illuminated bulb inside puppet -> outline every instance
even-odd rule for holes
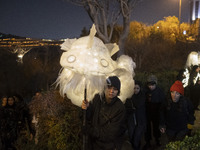
[[[96,52],[93,53],[94,56],[98,56],[98,53]]]
[[[98,63],[98,59],[96,58],[94,58],[94,62],[97,63]]]

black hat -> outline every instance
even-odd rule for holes
[[[116,88],[117,88],[117,89],[119,92],[120,94],[121,83],[118,77],[116,76],[111,76],[106,79],[107,83],[108,86],[112,86]]]
[[[157,84],[157,77],[154,75],[150,75],[149,77],[148,75],[147,83],[151,85],[156,84]]]

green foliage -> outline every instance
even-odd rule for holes
[[[186,136],[184,139],[184,140],[181,141],[171,142],[167,145],[166,144],[166,149],[164,150],[199,150],[200,148],[200,130],[198,130],[193,134],[194,135],[190,137]]]
[[[146,38],[150,35],[149,34],[150,27],[148,27],[144,24],[139,22],[134,21],[130,23],[130,29],[129,33],[128,40],[131,40],[135,42],[135,44],[139,44],[143,43],[144,45],[145,39]]]
[[[50,122],[49,123],[49,129],[48,131],[49,135],[48,144],[48,148],[51,150],[76,150],[80,148],[80,137],[76,134],[80,132],[80,128],[77,128],[77,124],[73,124],[74,119],[70,113],[68,112],[66,112],[63,119],[58,120],[53,120]]]
[[[16,149],[19,150],[34,150],[38,149],[37,145],[35,144],[34,139],[32,140],[30,140],[30,133],[27,131],[24,135],[20,135],[17,140],[15,144]]]
[[[187,23],[183,23],[179,24],[178,18],[174,16],[170,16],[163,19],[159,21],[153,25],[148,26],[143,23],[138,22],[134,21],[130,23],[130,32],[125,44],[125,50],[126,54],[133,58],[133,59],[136,64],[136,69],[142,71],[148,71],[148,72],[152,71],[160,70],[158,71],[172,70],[183,69],[186,62],[186,58],[191,51],[196,51],[194,47],[199,47],[198,43],[192,42],[191,41],[196,35],[193,33],[197,33],[197,23],[191,25]],[[186,31],[186,34],[183,34],[183,31]]]
[[[35,124],[36,132],[36,138],[37,144],[32,143],[28,143],[37,150],[76,150],[80,149],[81,145],[80,131],[81,125],[81,120],[79,116],[80,110],[81,109],[73,105],[69,99],[65,98],[63,99],[58,92],[59,91],[55,91],[51,91],[43,92],[42,94],[34,97],[29,105],[32,114],[36,116],[38,116],[38,123]],[[26,149],[27,145],[28,144],[24,144],[20,143],[23,150],[32,150],[30,149]]]
[[[156,37],[158,36],[159,38],[157,39],[162,40],[166,40],[164,41],[175,43],[176,41],[177,36],[178,38],[179,28],[179,22],[177,17],[173,16],[174,17],[168,16],[170,17],[165,17],[165,19],[163,20],[161,20],[156,23],[152,26],[151,35],[151,36],[155,38]]]

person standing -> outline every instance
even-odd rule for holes
[[[150,75],[147,79],[146,99],[146,109],[147,123],[147,127],[145,135],[145,139],[146,143],[144,147],[144,149],[149,149],[147,148],[151,147],[152,132],[153,130],[153,135],[155,139],[156,143],[157,146],[161,146],[160,141],[160,137],[161,135],[159,129],[159,120],[160,118],[159,113],[161,105],[164,101],[165,100],[165,96],[164,92],[161,88],[157,86],[157,77],[154,75]]]
[[[200,78],[200,72],[199,74],[200,68],[198,65],[194,65],[192,68],[190,75],[189,82],[190,99],[192,101],[194,108],[194,109],[198,110],[199,100],[199,92],[197,92],[199,89],[198,82],[197,82]]]
[[[195,103],[192,105],[194,105],[194,109],[196,110],[200,110],[199,103],[200,105],[200,76],[197,80],[196,84],[194,86],[193,91],[193,95],[195,99]]]
[[[129,138],[130,141],[134,150],[140,150],[141,140],[143,136],[146,126],[146,121],[145,102],[145,94],[143,90],[142,91],[142,86],[141,82],[137,81],[135,81],[134,93],[132,97],[131,98],[126,100],[125,104],[126,110],[126,120],[128,132]]]
[[[122,145],[124,132],[126,130],[122,127],[124,126],[125,109],[124,105],[120,99],[119,100],[118,96],[120,93],[121,82],[117,76],[110,76],[110,77],[106,79],[107,83],[107,87],[105,87],[104,93],[105,94],[100,96],[99,94],[96,95],[93,100],[89,103],[90,102],[84,100],[82,104],[82,109],[86,110],[86,114],[87,122],[86,126],[83,130],[83,132],[88,134],[89,139],[90,150],[120,150]]]
[[[5,119],[5,124],[4,128],[5,127],[3,132],[4,136],[3,136],[5,143],[5,145],[6,149],[15,150],[17,149],[15,148],[14,144],[17,139],[17,132],[18,118],[19,114],[17,113],[16,108],[15,100],[13,96],[9,96],[8,99],[7,105],[5,109],[4,115]]]
[[[5,149],[4,133],[5,127],[5,108],[7,104],[7,96],[3,96],[1,99],[0,114],[0,149],[3,150]]]
[[[191,129],[193,124],[194,124],[195,119],[193,106],[191,102],[185,97],[184,96],[184,90],[182,82],[177,80],[171,87],[170,90],[170,99],[166,100],[163,104],[161,108],[160,117],[161,117],[160,122],[160,129],[161,133],[166,133],[168,138],[168,142],[172,142],[180,140],[184,140],[182,139],[188,134]]]
[[[16,110],[18,113],[19,114],[18,119],[18,130],[19,136],[24,137],[25,137],[26,133],[29,132],[31,132],[27,134],[30,134],[30,140],[32,140],[34,135],[35,135],[35,133],[34,129],[32,125],[32,118],[33,118],[31,114],[28,106],[25,102],[22,96],[18,94],[15,94],[14,97],[16,105]]]

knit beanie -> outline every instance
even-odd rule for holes
[[[118,77],[116,76],[111,76],[106,79],[107,83],[108,86],[112,86],[116,88],[117,88],[117,89],[119,92],[120,94],[121,83]]]
[[[182,82],[177,80],[178,81],[174,81],[176,82],[171,86],[170,91],[176,91],[183,95],[184,95],[184,90]]]
[[[150,75],[149,77],[148,75],[147,82],[149,84],[157,84],[157,77],[154,75]]]

